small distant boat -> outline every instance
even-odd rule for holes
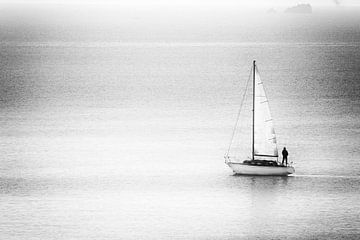
[[[247,140],[240,142],[241,147],[233,147],[235,134],[237,130],[239,120],[243,106],[245,95],[244,96],[235,126],[230,145],[226,155],[225,156],[225,162],[236,174],[245,175],[283,176],[293,174],[296,170],[290,165],[285,166],[281,164],[278,159],[279,158],[276,137],[270,112],[269,104],[265,92],[255,61],[253,61],[253,65],[251,70],[252,80],[252,89],[250,96],[252,104],[252,109],[247,109],[250,125],[245,127],[245,132],[247,131],[249,136],[251,136],[251,142],[245,142],[250,139],[250,137],[246,138]],[[239,156],[243,155],[247,150],[252,155],[245,160],[238,157],[237,153],[241,152]],[[249,79],[246,85],[245,93],[249,90],[248,85],[250,78]],[[246,147],[251,146],[251,149]]]

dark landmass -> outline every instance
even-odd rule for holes
[[[299,4],[293,7],[287,8],[285,11],[285,13],[301,13],[301,14],[305,13],[307,14],[312,13],[312,8],[310,4]]]

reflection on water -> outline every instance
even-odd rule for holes
[[[358,235],[359,220],[354,220],[360,206],[356,203],[358,195],[360,178],[337,178],[327,177],[321,178],[308,176],[308,177],[297,176],[287,177],[245,177],[233,176],[236,180],[232,182],[242,193],[241,196],[237,196],[233,204],[247,204],[247,206],[238,216],[239,219],[238,223],[247,227],[243,230],[251,236],[271,236],[285,238],[302,238],[306,239],[311,238],[342,238],[340,232],[346,232],[344,236],[350,239],[356,239]],[[241,201],[243,199],[251,200],[248,204]],[[349,219],[352,219],[350,224],[346,223]]]
[[[85,174],[81,177],[68,173],[40,177],[12,178],[1,178],[0,190],[2,202],[1,207],[2,211],[0,233],[10,239],[25,239],[37,232],[40,239],[51,233],[54,239],[64,239],[74,236],[79,239],[113,239],[124,237],[129,239],[148,238],[154,239],[175,236],[182,238],[236,238],[246,236],[250,238],[295,238],[306,239],[310,238],[335,239],[339,238],[356,239],[360,224],[357,214],[360,210],[359,198],[360,178],[304,176],[280,177],[257,177],[232,175],[223,165],[219,165],[219,169],[212,172],[200,169],[198,164],[190,166],[199,169],[195,172],[187,171],[181,167],[168,171],[140,171],[136,173],[119,169],[93,169],[98,175]],[[40,225],[41,232],[36,231]]]

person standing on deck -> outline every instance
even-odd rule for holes
[[[286,147],[284,147],[282,151],[283,160],[282,161],[282,165],[284,165],[284,160],[286,163],[286,167],[288,163],[287,159],[288,155],[288,150],[287,152]]]

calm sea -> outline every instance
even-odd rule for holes
[[[225,239],[359,239],[360,233],[360,15],[353,12],[305,15],[271,15],[249,27],[245,19],[232,12],[204,11],[201,19],[191,11],[195,23],[181,23],[186,17],[178,17],[171,23],[161,22],[170,16],[156,16],[153,24],[147,23],[143,13],[134,12],[124,23],[112,24],[108,22],[90,26],[83,22],[74,25],[60,22],[41,24],[19,22],[12,25],[1,24],[0,65],[0,239],[7,239]],[[280,147],[286,146],[297,172],[292,177],[235,177],[223,161],[253,58],[256,59],[268,96]]]

